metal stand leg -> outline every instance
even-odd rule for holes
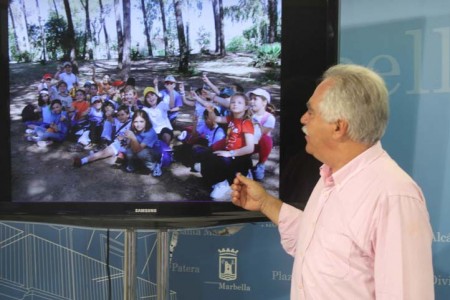
[[[124,256],[124,300],[136,300],[136,233],[134,228],[127,228],[125,231]]]
[[[136,279],[136,233],[134,228],[127,228],[125,232],[124,259],[124,300],[136,300]],[[169,286],[169,249],[168,234],[167,230],[158,230],[157,233],[157,300],[166,300],[170,299]]]
[[[157,300],[168,300],[170,296],[169,289],[169,249],[168,234],[167,230],[158,230],[157,235]]]

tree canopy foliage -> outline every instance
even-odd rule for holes
[[[278,0],[267,0],[263,1],[245,0],[228,1],[218,0],[82,0],[78,1],[52,0],[45,5],[43,1],[37,2],[37,9],[24,5],[24,0],[10,1],[10,14],[9,39],[11,59],[17,61],[57,60],[116,59],[120,68],[124,62],[155,56],[179,56],[180,71],[186,71],[189,66],[189,55],[196,52],[205,54],[216,53],[222,56],[226,54],[226,49],[243,49],[235,46],[227,47],[226,43],[236,44],[236,38],[243,38],[246,45],[245,50],[256,53],[261,44],[279,42],[280,30]],[[240,27],[240,33],[230,32],[232,24],[246,24]],[[131,35],[123,34],[130,29]],[[131,12],[127,13],[126,7],[130,7]]]

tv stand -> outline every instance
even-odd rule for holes
[[[157,229],[157,280],[156,284],[157,290],[157,300],[168,300],[170,295],[169,284],[169,263],[170,251],[168,235],[169,235],[167,229]],[[136,284],[137,280],[136,273],[136,231],[134,227],[130,227],[125,229],[124,258],[124,300],[132,300],[136,299]]]
[[[124,289],[124,300],[129,300],[136,299],[136,252],[136,231],[134,227],[129,227],[125,229],[124,236],[124,276],[123,283]]]

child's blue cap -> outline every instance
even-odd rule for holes
[[[219,96],[223,98],[227,98],[232,96],[235,93],[233,89],[229,87],[224,87],[226,88],[221,89],[220,94]]]

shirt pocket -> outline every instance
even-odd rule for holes
[[[320,227],[316,229],[318,247],[316,249],[315,254],[316,252],[315,258],[317,265],[317,271],[322,274],[338,279],[343,279],[350,273],[350,256],[353,243],[348,236],[342,233],[327,229],[327,228]]]

